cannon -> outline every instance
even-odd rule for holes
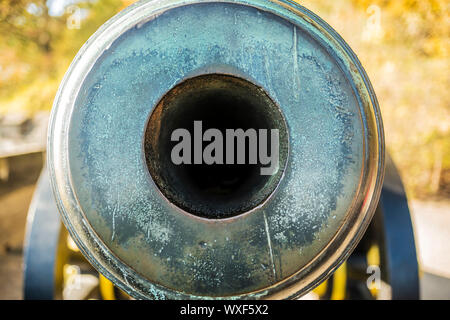
[[[70,256],[65,247],[68,232],[88,263],[101,274],[100,285],[119,288],[124,295],[138,299],[292,299],[300,297],[316,287],[322,297],[332,297],[344,282],[343,298],[376,298],[377,292],[366,286],[368,267],[379,267],[381,280],[389,285],[391,298],[418,298],[418,268],[412,228],[405,194],[395,167],[388,156],[385,167],[385,150],[381,115],[373,88],[357,57],[339,35],[316,15],[291,1],[243,0],[224,1],[196,0],[138,1],[103,25],[80,50],[66,74],[55,99],[49,126],[46,165],[30,208],[25,255],[25,299],[53,298],[61,295],[63,262]]]

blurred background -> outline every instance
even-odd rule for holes
[[[297,2],[316,13],[338,31],[356,53],[366,70],[377,94],[383,117],[387,147],[401,174],[412,212],[422,276],[422,298],[450,298],[450,207],[450,76],[449,63],[450,33],[449,0],[310,0]],[[135,1],[129,0],[0,0],[0,299],[22,299],[22,258],[25,221],[35,184],[43,164],[48,116],[60,81],[78,50],[94,31],[108,19]]]

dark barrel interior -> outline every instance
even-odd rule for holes
[[[144,144],[145,155],[150,174],[158,187],[168,200],[189,213],[206,218],[214,219],[231,217],[248,211],[257,206],[267,198],[277,186],[287,159],[288,140],[286,124],[279,108],[261,87],[241,78],[220,74],[208,74],[187,79],[167,92],[152,112],[146,130]],[[234,155],[234,164],[226,164],[227,149],[226,144],[226,129],[240,129],[245,131],[249,129],[267,129],[267,146],[270,156],[270,129],[279,129],[279,169],[274,175],[262,175],[260,168],[269,166],[260,164],[259,157],[256,164],[249,164],[249,139],[246,139],[246,149],[245,164],[237,164],[236,154],[237,148],[235,142]],[[223,138],[223,164],[207,164],[202,160],[202,164],[194,164],[194,121],[201,121],[202,133],[211,128],[219,129]],[[171,134],[178,128],[189,130],[191,146],[191,164],[174,164],[171,157],[172,150],[180,141],[171,141]],[[210,142],[204,141],[201,148],[202,152]]]

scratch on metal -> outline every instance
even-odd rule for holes
[[[276,94],[273,87],[271,78],[270,73],[270,67],[269,63],[270,63],[268,59],[269,53],[267,49],[267,48],[264,47],[264,51],[267,53],[264,56],[264,67],[267,80],[267,84],[269,89],[274,96],[274,98],[276,98]]]
[[[265,211],[263,214],[265,226],[265,230],[266,232],[269,249],[270,256],[271,260],[272,268],[275,281],[277,279],[275,266],[274,261],[273,252],[271,242],[270,234],[267,219]]]
[[[115,207],[114,208],[112,215],[113,224],[112,226],[113,228],[112,233],[112,237],[111,241],[114,241],[115,237],[115,220],[116,212],[119,211],[120,206],[119,201],[119,196],[117,192],[117,203]]]
[[[298,62],[297,41],[297,27],[293,25],[293,66],[294,86],[294,96],[298,99],[299,92],[300,82],[298,71]]]

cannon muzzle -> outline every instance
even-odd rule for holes
[[[366,74],[354,53],[332,28],[311,12],[289,1],[245,0],[225,1],[164,0],[138,2],[111,19],[91,37],[76,56],[60,87],[53,107],[48,140],[48,164],[53,190],[64,224],[84,255],[100,272],[133,297],[157,299],[241,298],[294,298],[302,295],[328,277],[350,254],[366,230],[378,202],[384,171],[384,145],[382,123],[375,95]]]

